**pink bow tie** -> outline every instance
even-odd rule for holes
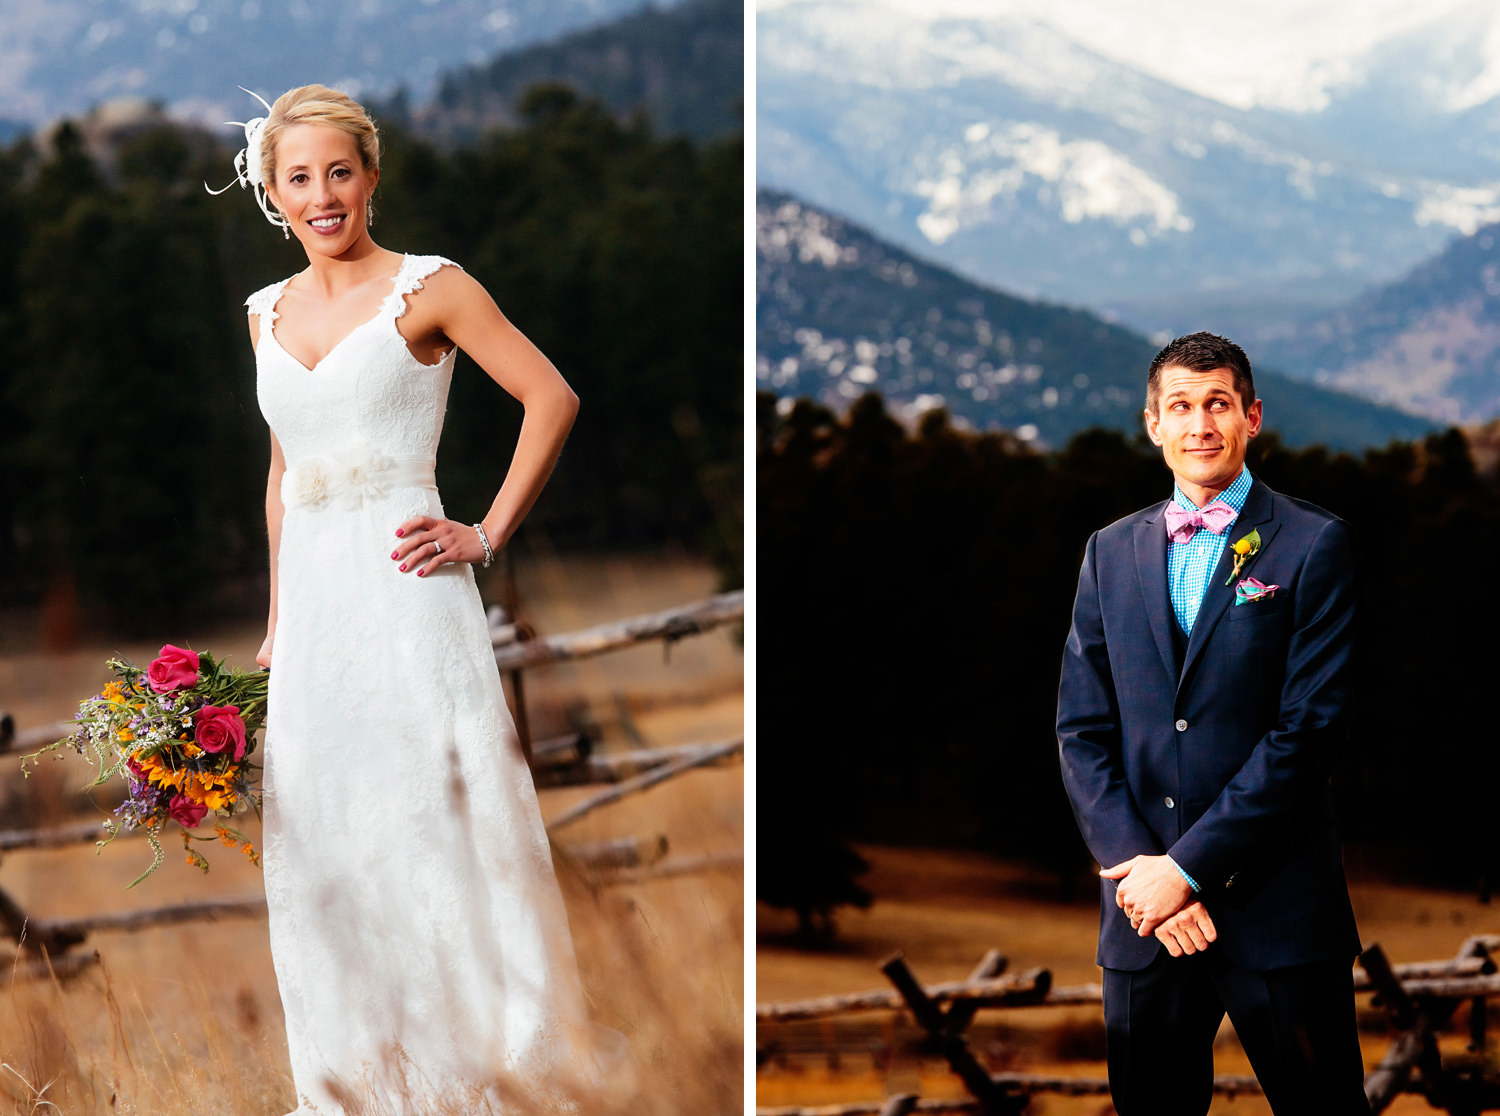
[[[1184,509],[1171,502],[1165,510],[1166,525],[1170,541],[1176,543],[1187,543],[1200,527],[1220,535],[1237,516],[1238,512],[1220,499],[1216,499],[1201,509]]]

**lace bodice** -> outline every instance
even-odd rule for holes
[[[275,334],[276,308],[290,277],[259,290],[245,301],[250,313],[258,316],[257,389],[261,408],[291,467],[310,454],[324,454],[354,447],[368,447],[385,455],[435,458],[456,350],[451,350],[435,364],[423,364],[411,352],[395,323],[407,310],[407,297],[423,288],[423,280],[444,266],[459,266],[442,257],[406,255],[378,312],[344,336],[311,370],[281,348]]]

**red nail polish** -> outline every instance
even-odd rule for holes
[[[399,551],[393,551],[391,557],[393,560],[398,558],[399,555]]]
[[[405,571],[407,568],[406,564],[402,564],[399,568],[401,571]]]
[[[425,576],[425,568],[417,571],[419,577]]]
[[[404,533],[403,530],[398,528],[395,533],[397,537],[402,537]]]

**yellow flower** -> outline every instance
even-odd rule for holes
[[[214,811],[228,807],[235,802],[236,796],[223,785],[219,777],[211,773],[187,773],[182,793],[192,801],[203,805]]]
[[[118,739],[123,742],[133,741],[136,738],[134,733],[128,728],[121,728],[117,733]]]
[[[104,700],[124,704],[125,689],[123,683],[117,680],[109,683],[105,686],[100,696]]]
[[[1250,553],[1252,549],[1251,539],[1247,536],[1236,541],[1233,545],[1233,549],[1236,554],[1242,555],[1246,555]]]
[[[172,770],[163,763],[160,754],[156,754],[139,761],[142,768],[146,771],[149,782],[163,787],[171,787],[175,789],[183,789],[183,784],[187,773]]]

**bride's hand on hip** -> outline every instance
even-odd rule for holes
[[[424,576],[446,563],[483,563],[486,554],[474,526],[450,520],[419,516],[405,521],[396,530],[399,541],[390,558],[399,564],[400,572],[416,572],[418,576]]]

